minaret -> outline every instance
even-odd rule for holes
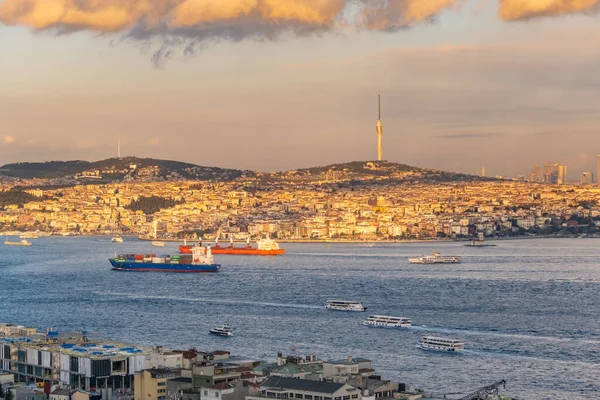
[[[378,145],[377,149],[378,153],[378,161],[382,161],[382,141],[383,131],[381,119],[381,97],[379,94],[379,117],[376,128],[378,141]]]

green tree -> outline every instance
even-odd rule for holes
[[[5,400],[13,400],[13,395],[11,390],[10,389],[6,391],[5,396]]]
[[[3,398],[5,397],[5,393],[4,392],[3,387],[0,383],[0,397]]]

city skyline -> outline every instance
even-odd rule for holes
[[[515,176],[527,174],[533,164],[563,163],[569,167],[569,181],[577,181],[583,172],[594,171],[600,142],[596,127],[600,121],[600,95],[594,90],[600,83],[595,71],[600,64],[597,48],[600,29],[597,14],[577,14],[576,1],[564,8],[539,7],[537,12],[511,8],[516,2],[470,1],[458,8],[452,0],[419,16],[436,18],[434,23],[408,19],[407,9],[390,10],[382,16],[370,15],[381,23],[343,28],[331,21],[337,9],[318,9],[330,16],[318,35],[297,35],[299,29],[274,32],[267,40],[221,40],[203,43],[195,55],[184,56],[181,48],[164,49],[172,58],[158,69],[150,62],[162,46],[130,38],[127,27],[106,34],[98,23],[75,32],[54,35],[58,26],[49,20],[40,32],[35,17],[14,14],[18,0],[0,2],[0,41],[7,55],[0,66],[0,84],[4,89],[0,96],[0,161],[9,162],[83,159],[96,160],[114,156],[114,143],[120,138],[124,155],[172,159],[203,165],[270,171],[277,171],[356,160],[377,159],[372,122],[378,117],[372,103],[381,90],[386,127],[384,160],[411,165],[473,174],[485,164],[487,176]],[[382,21],[392,16],[412,28],[390,32]],[[268,31],[269,21],[260,20],[251,38]],[[550,15],[570,14],[559,18]]]

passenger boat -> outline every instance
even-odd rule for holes
[[[328,300],[325,308],[332,310],[345,311],[350,311],[363,312],[367,310],[367,307],[363,306],[360,302],[355,301],[335,300]]]
[[[462,261],[461,257],[457,256],[442,256],[441,254],[434,250],[431,255],[414,258],[409,258],[408,260],[410,264],[438,264],[461,263]]]
[[[213,254],[244,255],[281,255],[285,253],[285,250],[280,248],[277,242],[267,237],[258,241],[257,242],[257,247],[255,248],[250,244],[250,240],[248,238],[245,247],[235,247],[231,238],[230,243],[227,247],[220,246],[218,240],[215,240],[215,246],[212,248]],[[192,246],[185,244],[179,247],[180,252],[184,254],[191,252]]]
[[[165,243],[161,241],[152,241],[152,245],[155,246],[160,247],[164,247],[165,245]]]
[[[16,242],[5,240],[4,243],[5,245],[16,246],[31,246],[32,244],[32,243],[24,239],[23,240]]]
[[[192,251],[192,255],[180,255],[164,256],[132,254],[124,255],[119,255],[109,259],[114,270],[125,271],[148,272],[182,272],[189,273],[212,272],[217,272],[221,269],[221,265],[214,262],[210,247],[195,246]]]
[[[111,240],[111,242],[116,243],[121,243],[123,242],[123,238],[119,237],[113,237]]]
[[[407,318],[389,316],[375,315],[370,315],[366,320],[362,321],[362,325],[375,327],[398,328],[411,327],[411,320]]]
[[[441,351],[455,352],[464,350],[464,343],[458,340],[438,337],[433,337],[427,336],[421,338],[419,342],[419,346],[424,349],[440,350]]]
[[[221,336],[226,336],[228,337],[233,336],[232,328],[225,324],[225,325],[218,326],[213,328],[208,332],[211,334]]]

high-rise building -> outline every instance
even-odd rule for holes
[[[588,184],[592,184],[594,180],[593,179],[593,173],[589,172],[583,172],[581,176],[580,183],[585,185]]]
[[[599,184],[600,184],[600,155],[598,155],[597,158],[597,164],[596,169],[597,167],[596,174],[596,183]]]
[[[381,119],[381,97],[379,94],[379,116],[378,121],[376,127],[378,142],[377,150],[378,154],[378,161],[382,161],[382,141],[383,131]]]
[[[483,167],[481,167],[481,177],[485,177],[486,176],[485,173],[485,168]]]
[[[562,164],[558,163],[556,164],[552,164],[544,165],[544,182],[548,184],[564,184],[568,183],[567,174],[567,167]]]

